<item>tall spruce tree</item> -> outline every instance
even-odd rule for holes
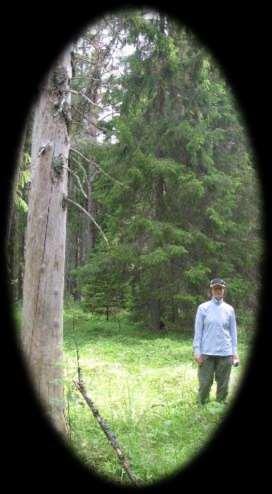
[[[95,184],[95,198],[100,208],[99,220],[114,245],[115,257],[119,259],[123,282],[130,285],[129,302],[135,316],[154,329],[159,329],[162,322],[169,327],[191,327],[195,305],[205,298],[209,278],[218,274],[225,277],[230,284],[229,297],[245,313],[247,307],[254,311],[256,303],[260,249],[258,186],[249,145],[241,118],[230,90],[219,69],[208,52],[200,45],[192,34],[172,20],[159,13],[144,14],[137,12],[123,15],[123,41],[134,46],[134,53],[123,60],[123,73],[112,78],[110,90],[106,94],[107,99],[120,113],[108,123],[108,138],[113,135],[118,142],[102,146],[97,151],[97,158],[103,168],[124,184],[114,183],[101,175]],[[102,277],[110,280],[114,271],[104,269],[89,281],[89,285]],[[256,290],[247,290],[252,283]],[[252,248],[246,249],[249,241]]]

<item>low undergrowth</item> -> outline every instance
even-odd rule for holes
[[[197,366],[192,357],[192,332],[154,333],[139,325],[131,322],[126,314],[108,321],[103,317],[84,313],[77,309],[70,309],[65,312],[64,325],[65,359],[65,385],[67,404],[67,414],[70,427],[70,445],[85,465],[99,475],[124,484],[130,481],[101,429],[73,383],[77,376],[76,345],[79,352],[81,370],[87,390],[100,412],[118,439],[130,461],[131,469],[143,484],[153,483],[172,474],[192,460],[207,443],[222,421],[239,386],[240,378],[245,368],[250,346],[246,335],[241,332],[239,339],[240,367],[232,369],[228,406],[215,402],[215,389],[213,384],[210,402],[204,406],[199,406],[196,401],[197,389]]]

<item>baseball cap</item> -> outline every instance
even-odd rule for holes
[[[224,287],[226,287],[226,284],[224,280],[220,278],[215,278],[210,281],[210,288],[215,286],[218,285]]]

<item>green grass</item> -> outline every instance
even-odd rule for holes
[[[139,477],[144,485],[158,481],[185,466],[200,452],[222,421],[237,389],[246,364],[249,346],[248,338],[241,334],[239,340],[240,367],[233,369],[231,376],[229,405],[222,405],[215,402],[215,387],[212,388],[210,404],[199,406],[196,402],[197,386],[197,366],[192,357],[192,333],[186,334],[176,333],[156,334],[137,324],[131,322],[125,315],[107,322],[105,318],[82,313],[78,310],[74,311],[74,329],[73,325],[73,309],[65,311],[64,325],[66,398],[69,405],[69,418],[71,429],[70,445],[86,466],[100,475],[114,481],[124,483],[129,481],[108,441],[79,393],[73,385],[73,380],[77,378],[77,363],[75,345],[76,338],[80,356],[80,365],[87,390],[104,418],[108,423],[129,458],[132,471]]]

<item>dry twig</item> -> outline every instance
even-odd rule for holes
[[[121,186],[123,187],[127,187],[127,186],[118,180],[116,179],[106,172],[92,159],[90,159],[88,158],[75,148],[71,148],[71,152],[72,151],[77,154],[82,158],[89,163],[90,163],[100,172],[106,176],[112,181],[116,182],[117,183]]]
[[[105,234],[100,226],[96,221],[92,215],[83,207],[79,204],[68,197],[65,197],[65,201],[74,205],[77,207],[88,216],[95,225],[103,237],[108,247],[109,247],[109,242]]]
[[[129,461],[121,447],[114,433],[111,431],[109,426],[105,419],[103,418],[98,410],[89,394],[87,393],[84,382],[83,382],[81,369],[79,363],[79,355],[78,346],[76,345],[77,362],[77,366],[78,380],[74,382],[76,389],[80,392],[91,411],[94,417],[98,423],[108,440],[115,452],[121,465],[126,472],[129,478],[133,484],[137,485],[139,484],[139,480],[131,470],[130,466]]]

